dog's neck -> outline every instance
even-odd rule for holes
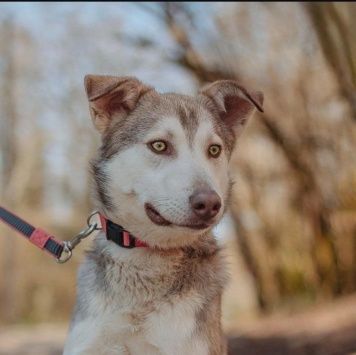
[[[99,214],[102,227],[105,233],[107,240],[111,240],[116,244],[121,247],[127,248],[144,247],[149,247],[145,242],[141,241],[127,231],[121,226],[107,219],[101,214]]]

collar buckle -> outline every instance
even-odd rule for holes
[[[133,236],[121,226],[116,224],[109,220],[106,220],[106,232],[107,240],[111,240],[112,241],[120,246],[127,248],[131,248],[130,249],[135,247],[135,237]]]

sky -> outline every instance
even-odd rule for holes
[[[93,46],[100,46],[100,42],[110,42],[111,38],[116,32],[128,39],[147,38],[155,43],[166,51],[172,50],[172,45],[170,39],[163,26],[151,13],[137,4],[126,2],[115,3],[83,2],[42,3],[38,2],[5,2],[0,4],[0,18],[11,18],[15,23],[19,24],[28,30],[34,37],[43,51],[48,53],[51,49],[51,45],[61,40],[68,32],[68,21],[87,28],[86,39],[89,43],[91,40]],[[65,51],[66,47],[81,45],[76,43],[79,39],[74,32],[72,37],[68,36],[65,38],[66,42],[62,50]],[[145,76],[151,79],[149,70],[141,70],[135,67],[134,74]],[[162,89],[166,90],[167,85],[161,83]],[[106,34],[106,38],[100,37]]]
[[[51,41],[56,41],[66,33],[68,21],[72,21],[82,25],[88,27],[87,36],[95,41],[97,32],[108,26],[112,32],[115,27],[118,31],[128,39],[134,40],[139,38],[151,41],[168,53],[175,50],[174,46],[163,22],[159,20],[160,9],[158,3],[150,2],[68,2],[1,2],[0,7],[0,20],[10,18],[16,23],[27,29],[37,40],[41,45],[46,46]],[[188,6],[197,14],[197,22],[203,31],[212,31],[213,24],[210,16],[212,8],[220,6],[218,2],[212,3],[199,3],[189,2]],[[151,7],[155,11],[148,11]],[[75,36],[71,40],[76,41]]]

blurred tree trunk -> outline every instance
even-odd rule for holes
[[[340,87],[340,93],[349,103],[351,108],[353,119],[356,120],[356,57],[355,30],[356,7],[355,3],[343,3],[342,5],[332,2],[306,2],[304,5],[306,8],[315,30],[324,56],[334,73]],[[345,6],[352,23],[347,23],[346,18],[340,12],[341,6]]]
[[[267,296],[264,290],[265,284],[261,270],[257,262],[252,250],[251,246],[249,242],[248,233],[245,229],[244,226],[239,217],[236,213],[236,211],[232,211],[232,216],[237,233],[237,239],[239,250],[243,258],[244,263],[251,274],[253,278],[255,283],[254,285],[256,290],[258,305],[261,310],[265,311],[269,309],[270,304],[266,296]]]
[[[0,134],[1,136],[0,142],[2,161],[2,177],[1,196],[5,207],[11,210],[16,207],[13,198],[14,192],[10,187],[14,168],[17,158],[16,141],[16,137],[15,133],[16,129],[17,117],[15,92],[16,74],[15,51],[14,45],[15,43],[15,27],[12,20],[8,20],[3,23],[2,30],[2,39],[3,57],[5,60],[5,67],[2,93],[2,105],[3,109],[2,113]],[[17,316],[16,301],[16,282],[18,271],[16,252],[17,244],[17,237],[13,231],[3,229],[4,233],[8,237],[1,241],[4,247],[1,249],[2,259],[2,282],[0,291],[1,301],[0,305],[2,318],[5,323],[10,323],[14,322]]]
[[[337,295],[341,293],[339,261],[337,256],[335,244],[332,238],[332,231],[329,219],[330,213],[329,209],[323,202],[323,198],[317,184],[315,174],[315,169],[303,161],[299,153],[300,146],[293,144],[291,139],[281,130],[276,121],[266,113],[259,116],[273,142],[280,148],[294,173],[299,186],[299,192],[296,197],[299,202],[299,212],[309,224],[313,233],[312,256],[315,269],[319,279],[319,283],[325,294],[332,295]]]
[[[209,68],[204,64],[199,55],[195,50],[192,45],[186,30],[176,20],[174,14],[185,13],[187,10],[182,3],[164,2],[162,4],[165,16],[164,19],[168,29],[172,37],[182,50],[182,54],[178,57],[177,62],[182,66],[189,70],[198,80],[201,83],[211,82],[216,80],[227,79],[231,79],[235,74],[225,69],[221,70],[217,68]]]

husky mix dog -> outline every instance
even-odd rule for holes
[[[217,81],[204,87],[194,97],[170,93],[161,94],[132,77],[86,75],[85,86],[94,125],[101,135],[102,143],[96,159],[92,161],[96,207],[100,213],[103,229],[96,237],[92,248],[87,254],[78,274],[78,293],[64,354],[116,354],[217,355],[226,354],[227,350],[221,326],[221,295],[227,279],[224,259],[211,230],[219,221],[228,207],[231,185],[228,170],[228,163],[238,137],[255,108],[262,112],[263,93],[249,91],[232,80]]]

